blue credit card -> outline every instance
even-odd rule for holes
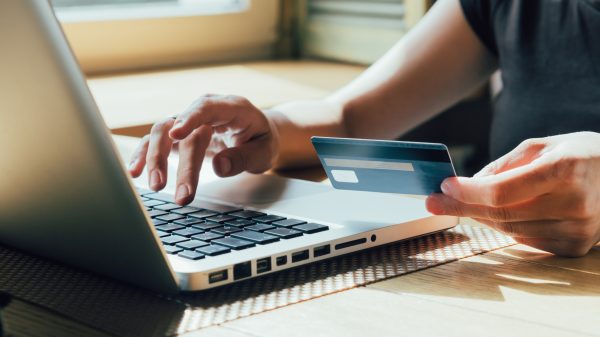
[[[322,137],[311,137],[312,143],[329,178],[334,188],[349,190],[420,195],[427,195],[441,192],[440,185],[445,178],[456,175],[447,147],[443,144],[396,141],[370,140]]]

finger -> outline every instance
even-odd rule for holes
[[[193,201],[198,183],[199,175],[204,158],[206,150],[211,140],[212,134],[212,130],[210,126],[204,126],[197,129],[179,144],[179,162],[177,176],[177,185],[175,199],[178,204],[183,205]]]
[[[141,140],[133,155],[132,155],[130,163],[128,168],[131,175],[135,178],[139,177],[142,173],[146,163],[146,156],[148,149],[150,136],[146,134]]]
[[[170,153],[172,145],[172,141],[168,134],[169,131],[172,126],[174,121],[170,118],[158,123],[153,126],[151,131],[146,161],[148,171],[149,183],[150,188],[155,191],[162,190],[165,186],[167,181],[168,161],[168,157]]]
[[[542,151],[546,146],[545,140],[541,139],[530,139],[523,142],[518,146],[507,154],[485,166],[482,170],[474,175],[474,177],[481,177],[498,174],[530,163],[540,157]]]
[[[209,125],[223,131],[224,126],[234,129],[245,129],[256,123],[250,123],[253,117],[248,111],[259,110],[244,98],[233,96],[211,96],[201,98],[195,102],[176,118],[174,127],[170,132],[170,137],[180,140],[185,138],[195,129],[202,125]]]
[[[273,151],[269,147],[271,142],[269,135],[265,135],[238,146],[225,149],[213,157],[213,167],[218,176],[225,177],[233,176],[245,171],[252,173],[261,173],[267,170],[271,167],[272,155]]]
[[[549,168],[545,165],[539,163],[520,167],[494,175],[475,178],[459,177],[454,177],[445,179],[441,186],[443,193],[448,196],[465,203],[493,206],[502,206],[522,202],[550,192],[556,187],[557,183],[556,179],[552,179]]]
[[[484,219],[493,221],[512,222],[529,221],[538,220],[542,218],[549,220],[562,220],[566,218],[573,218],[578,215],[564,210],[564,206],[571,204],[571,197],[568,195],[564,196],[544,195],[526,202],[517,204],[497,207],[484,205],[464,203],[443,194],[436,193],[429,196],[426,201],[426,205],[429,211],[436,215],[452,215],[462,217],[467,217]]]
[[[512,237],[528,238],[554,239],[561,237],[566,239],[570,237],[570,234],[568,228],[568,223],[562,221],[548,220],[513,222],[497,222],[485,219],[477,218],[476,221],[480,222],[502,233]]]

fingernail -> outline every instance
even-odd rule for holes
[[[176,200],[181,200],[186,198],[191,195],[191,191],[189,187],[185,184],[181,184],[183,185],[179,185],[176,192]]]
[[[157,170],[153,170],[150,176],[150,186],[153,190],[157,190],[161,184],[161,176],[159,171]]]
[[[180,119],[177,119],[174,124],[173,127],[173,128],[177,128],[181,127],[184,123],[184,120]]]
[[[426,207],[429,212],[435,215],[444,215],[445,211],[438,197],[434,195],[430,195],[426,200]]]
[[[451,195],[453,191],[452,190],[451,184],[448,180],[444,180],[442,184],[441,183],[441,188],[442,192],[446,195]]]
[[[229,173],[231,169],[231,160],[226,157],[222,157],[220,158],[219,159],[219,170],[221,175],[225,175]]]

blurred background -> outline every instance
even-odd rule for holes
[[[344,69],[340,65],[354,66],[352,76],[376,60],[418,22],[432,5],[434,0],[142,0],[50,0],[85,73],[92,78],[114,75],[143,73],[149,71],[216,66],[249,62],[285,62],[318,61],[319,71],[312,72],[310,81],[318,86],[321,73],[325,82],[329,69]],[[422,126],[403,136],[403,140],[441,142],[449,145],[459,173],[465,175],[472,175],[488,161],[488,133],[492,114],[489,89],[486,85],[470,95],[463,101]],[[303,71],[293,73],[290,69],[286,70],[292,76],[303,76]]]

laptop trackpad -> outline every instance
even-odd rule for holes
[[[260,205],[264,207],[276,202],[304,197],[311,196],[331,191],[331,187],[324,184],[284,178],[277,176],[263,174],[259,175],[244,173],[234,177],[221,179],[205,184],[199,184],[197,191],[197,196],[203,198],[219,200],[240,205],[251,206],[256,206]]]

